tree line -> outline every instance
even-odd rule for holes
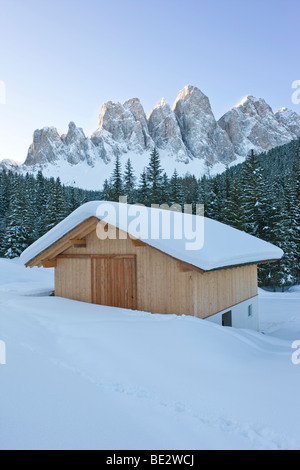
[[[206,216],[227,224],[233,227],[270,242],[282,248],[285,254],[280,262],[259,266],[259,285],[273,288],[289,286],[300,282],[300,261],[299,257],[300,237],[300,139],[257,156],[252,152],[243,163],[229,168],[221,174],[214,176],[206,175],[200,178],[190,174],[180,177],[175,169],[172,176],[168,177],[162,166],[158,152],[155,148],[150,155],[149,164],[137,178],[132,163],[129,158],[123,169],[119,158],[116,159],[111,178],[105,181],[101,191],[88,191],[62,185],[59,179],[45,179],[40,171],[36,177],[28,174],[24,176],[10,172],[1,171],[0,176],[0,256],[12,258],[19,255],[28,246],[62,220],[74,210],[85,202],[93,200],[105,200],[118,201],[120,196],[127,196],[128,203],[140,203],[148,206],[152,204],[191,204],[195,210],[197,204],[204,204]]]
[[[82,204],[91,200],[99,199],[101,196],[101,192],[87,191],[72,187],[67,187],[62,184],[59,178],[55,180],[54,178],[46,179],[40,171],[36,177],[28,173],[24,176],[13,172],[0,171],[0,256],[8,258],[14,258],[19,256],[26,248],[60,222]]]

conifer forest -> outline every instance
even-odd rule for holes
[[[187,174],[183,177],[179,176],[176,169],[171,177],[167,176],[162,166],[158,152],[155,148],[149,156],[149,163],[140,176],[135,174],[132,162],[128,159],[123,169],[117,157],[111,178],[105,181],[104,186],[97,191],[90,191],[62,185],[59,179],[46,179],[40,171],[36,176],[30,174],[22,175],[16,172],[2,170],[0,174],[0,256],[8,258],[18,257],[26,248],[61,221],[83,203],[93,200],[104,200],[119,201],[119,196],[127,196],[128,203],[181,205],[192,204],[195,211],[196,204],[204,204],[205,216],[224,223],[274,244],[283,249],[284,255],[280,262],[266,264],[259,267],[259,285],[273,289],[283,289],[300,282],[300,140],[296,140],[257,156],[252,151],[244,163],[229,168],[224,172],[212,177],[207,169],[206,175],[198,179],[193,175]]]

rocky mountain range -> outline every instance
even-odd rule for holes
[[[235,153],[240,156],[246,156],[252,148],[257,154],[277,146],[285,144],[300,137],[300,116],[295,113],[284,108],[281,109],[274,114],[270,106],[263,99],[259,99],[252,96],[247,96],[240,104],[225,114],[218,122],[222,129],[226,131],[233,145]]]
[[[105,167],[110,167],[116,156],[131,158],[134,166],[155,147],[172,162],[173,167],[180,166],[186,172],[199,168],[199,175],[204,167],[214,167],[214,165],[228,165],[245,158],[252,148],[257,154],[300,137],[300,116],[284,107],[275,113],[262,98],[248,96],[216,122],[208,97],[195,86],[186,86],[178,95],[172,108],[162,97],[147,117],[138,97],[131,99],[122,104],[109,101],[102,106],[97,129],[90,137],[86,136],[83,130],[71,122],[67,134],[59,135],[55,128],[48,127],[35,131],[25,163],[20,167],[20,171],[36,171],[41,168],[46,175],[57,175],[57,169],[62,166],[69,169],[69,177],[76,168],[83,166],[91,168],[102,166],[104,171]],[[1,167],[5,167],[4,161]]]

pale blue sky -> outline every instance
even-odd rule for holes
[[[60,134],[67,131],[68,123],[72,120],[88,134],[95,130],[102,103],[109,100],[122,102],[132,97],[139,96],[147,115],[162,96],[172,105],[179,90],[187,84],[198,86],[210,99],[214,113],[218,118],[237,103],[243,96],[250,94],[265,98],[274,111],[283,106],[293,109],[300,114],[300,106],[292,103],[292,82],[300,79],[299,46],[300,0],[51,0],[0,0],[0,80],[6,83],[6,105],[0,104],[0,157],[24,161],[34,130],[47,125],[57,127]]]

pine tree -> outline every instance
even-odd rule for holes
[[[154,148],[150,156],[150,160],[149,164],[147,168],[147,178],[149,189],[149,196],[151,204],[161,204],[164,202],[161,198],[162,194],[163,170],[161,166],[159,154],[156,148]]]
[[[3,218],[8,209],[9,205],[10,197],[11,197],[10,184],[9,182],[12,177],[12,174],[7,173],[5,170],[0,172],[0,218]]]
[[[243,208],[246,219],[246,228],[247,232],[264,240],[267,228],[265,224],[265,214],[268,209],[268,191],[267,193],[263,174],[263,170],[254,152],[252,151],[250,156],[246,160],[243,169],[242,183],[244,187],[243,194]]]
[[[49,195],[47,203],[47,212],[45,218],[45,227],[47,231],[51,229],[64,219],[68,214],[66,200],[65,202],[63,188],[61,184],[60,178],[55,179],[50,177],[49,184]]]
[[[200,185],[195,176],[187,174],[182,180],[182,184],[183,198],[185,204],[192,205],[193,209],[194,214],[195,213],[197,204],[201,204],[205,203],[201,200],[200,189]]]
[[[26,241],[29,246],[39,237],[38,227],[36,222],[39,217],[39,208],[36,203],[36,198],[37,196],[35,186],[36,181],[35,178],[27,173],[23,182],[23,193],[24,211],[23,224],[28,236]]]
[[[26,209],[25,200],[23,192],[24,187],[22,179],[16,175],[13,175],[12,192],[13,196],[10,201],[7,217],[6,231],[2,241],[2,251],[5,257],[10,258],[19,257],[24,250],[28,247],[28,233],[24,222],[25,220],[25,213]]]
[[[144,169],[140,177],[139,186],[137,192],[137,202],[146,206],[150,206],[150,198],[149,194],[150,192],[148,182],[147,173],[146,169]]]
[[[68,194],[68,198],[66,198],[66,204],[68,213],[71,213],[77,209],[81,204],[79,200],[78,199],[78,191],[75,189],[77,188],[72,187],[69,192]]]
[[[109,183],[108,179],[105,179],[102,192],[102,199],[106,201],[109,201],[111,197],[111,187]]]
[[[127,200],[129,204],[133,203],[134,202],[135,194],[135,190],[136,176],[135,178],[133,167],[130,159],[128,159],[125,166],[124,179],[124,184],[123,195],[127,197]]]
[[[36,216],[36,234],[38,238],[45,234],[47,230],[45,223],[45,217],[47,209],[48,196],[47,191],[47,180],[43,176],[42,172],[39,171],[36,178],[36,190],[35,194]]]
[[[160,204],[164,204],[169,205],[170,197],[170,184],[169,179],[166,172],[164,172],[162,176],[162,181],[160,195]]]
[[[169,190],[170,203],[171,205],[176,204],[180,204],[183,208],[184,204],[184,198],[183,193],[182,182],[180,178],[176,169],[175,169],[170,181],[170,192]]]
[[[224,222],[233,227],[237,229],[242,231],[246,231],[247,227],[246,222],[246,218],[245,214],[244,205],[242,204],[243,192],[240,180],[235,179],[233,182],[230,193],[229,192],[228,198],[226,202],[226,206],[224,210]]]
[[[276,195],[271,201],[268,212],[265,216],[265,222],[268,229],[268,233],[265,240],[270,242],[285,250],[286,250],[285,243],[286,231],[286,227],[283,221],[286,214],[283,188],[279,185],[275,185],[274,188]],[[284,259],[277,263],[265,264],[258,267],[259,279],[259,285],[267,287],[271,286],[275,292],[277,286],[283,285],[282,284],[286,278],[286,271],[285,267],[286,259],[286,254]]]
[[[10,193],[10,188],[9,177],[6,171],[1,171],[0,174],[0,256],[4,256],[3,250],[2,241],[5,235],[6,229],[6,216],[8,209],[9,205]]]
[[[205,176],[200,180],[199,195],[199,200],[204,207],[205,216],[209,218],[215,218],[218,211],[217,210],[218,205],[217,196],[215,192],[214,184],[214,180]]]
[[[284,239],[282,242],[282,248],[285,252],[284,262],[286,260],[284,285],[287,286],[296,283],[298,276],[299,265],[298,265],[300,241],[299,234],[299,200],[297,201],[298,190],[297,185],[297,176],[290,174],[286,176],[284,183],[284,213],[282,219],[282,224],[284,228]]]
[[[294,167],[293,171],[295,188],[294,189],[294,199],[293,203],[294,207],[293,215],[292,236],[294,242],[296,247],[295,266],[294,274],[295,278],[297,284],[300,284],[300,168]],[[299,162],[300,160],[300,149],[299,151]]]
[[[115,165],[111,179],[110,184],[111,189],[110,194],[110,198],[113,202],[114,201],[118,202],[120,196],[123,196],[123,185],[122,170],[121,165],[120,158],[121,157],[117,156],[115,161]]]

